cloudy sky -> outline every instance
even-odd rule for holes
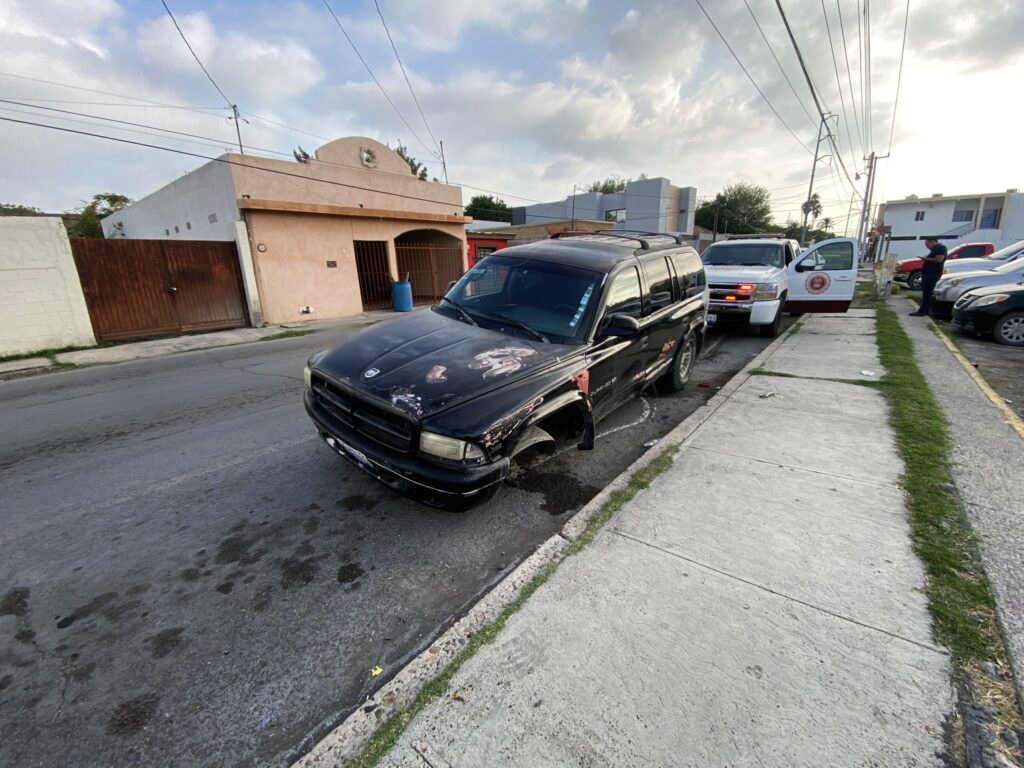
[[[708,197],[728,183],[751,180],[771,189],[776,214],[796,216],[806,189],[816,131],[815,109],[773,0],[703,0],[704,6],[781,119],[754,87],[694,0],[486,0],[377,0],[427,121],[417,111],[373,0],[330,0],[331,8],[402,116],[398,116],[368,73],[321,0],[166,0],[193,47],[221,89],[244,112],[243,141],[255,153],[288,155],[299,144],[311,152],[326,140],[354,134],[405,144],[439,176],[434,138],[444,142],[451,181],[498,192],[510,204],[565,197],[573,187],[611,174],[665,176]],[[870,2],[870,102],[865,98],[861,46],[869,26],[853,0],[785,0],[783,4],[825,107],[837,115],[833,127],[849,175],[865,169],[864,155],[873,150],[889,158],[881,162],[875,198],[995,191],[1024,186],[1024,152],[1021,148],[1024,10],[1021,0],[912,0],[902,81],[893,129],[894,102],[906,0]],[[0,0],[0,117],[67,127],[213,156],[232,148],[235,133],[223,100],[188,51],[158,0]],[[138,198],[202,163],[198,158],[0,121],[0,201],[65,211],[98,191],[117,191]],[[817,165],[825,213],[843,226],[850,209],[851,187],[831,156]]]

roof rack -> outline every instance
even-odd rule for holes
[[[728,240],[743,239],[790,239],[784,231],[779,233],[763,233],[741,234],[735,234],[725,235],[724,239]]]
[[[639,235],[650,237],[669,237],[678,245],[684,245],[683,236],[668,233],[633,230],[596,230],[591,232],[565,232],[555,233],[551,238],[558,239],[569,237],[577,237],[591,235],[597,235],[638,241],[642,250],[649,250],[651,246],[648,241]]]

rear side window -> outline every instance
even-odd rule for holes
[[[959,250],[958,254],[958,258],[971,258],[980,257],[985,255],[985,246],[977,245],[975,246],[968,246]]]
[[[631,267],[614,276],[608,291],[608,298],[606,304],[605,316],[616,314],[623,314],[640,319],[642,314],[641,291],[638,273],[635,268]]]
[[[668,264],[664,256],[643,262],[642,267],[648,286],[650,294],[649,299],[648,314],[655,312],[672,304],[673,300],[673,294],[672,279]]]
[[[694,253],[678,253],[671,256],[676,271],[677,289],[681,297],[688,298],[702,294],[706,285],[706,281],[703,266],[699,256]]]

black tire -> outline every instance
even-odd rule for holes
[[[996,322],[992,332],[994,338],[997,342],[1014,347],[1024,347],[1024,312],[1017,311],[1006,314]]]
[[[671,390],[680,391],[685,388],[690,379],[697,356],[697,345],[693,333],[688,333],[680,344],[672,363],[664,378]]]
[[[781,326],[782,308],[782,302],[776,314],[771,324],[759,326],[759,332],[761,337],[766,338],[775,338],[778,334]]]
[[[916,291],[921,291],[922,279],[923,279],[921,270],[916,270],[909,275],[907,283],[910,289]]]

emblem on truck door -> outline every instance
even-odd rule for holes
[[[820,272],[813,272],[807,279],[805,283],[805,287],[810,294],[820,294],[824,292],[829,288],[831,280],[827,274]]]

